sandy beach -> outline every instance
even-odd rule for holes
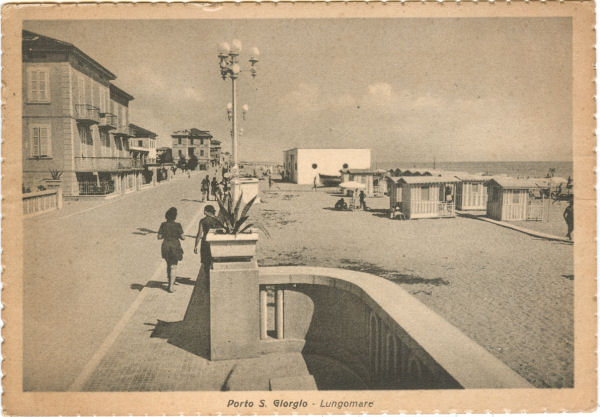
[[[372,273],[395,282],[480,344],[537,387],[569,387],[573,384],[573,247],[569,244],[541,239],[474,219],[462,218],[392,221],[384,214],[389,204],[387,197],[366,199],[371,212],[339,212],[331,209],[339,197],[334,189],[321,188],[314,192],[309,186],[275,182],[270,190],[266,181],[261,181],[261,203],[254,208],[252,216],[268,229],[271,239],[261,237],[258,247],[259,265],[309,265],[346,268]]]

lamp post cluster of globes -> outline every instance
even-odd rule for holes
[[[229,44],[228,42],[223,42],[219,45],[218,52],[220,73],[223,80],[231,79],[232,85],[232,98],[231,102],[227,104],[227,112],[228,118],[232,123],[231,131],[232,137],[232,147],[233,167],[230,173],[232,178],[236,178],[239,176],[238,157],[238,136],[240,132],[238,132],[237,87],[237,80],[242,72],[249,72],[253,78],[256,77],[257,72],[255,67],[258,62],[258,58],[260,54],[258,48],[254,47],[250,49],[250,57],[248,61],[251,66],[247,69],[243,70],[240,65],[240,54],[242,50],[242,42],[236,39]],[[242,114],[244,121],[249,108],[245,103],[242,107]]]

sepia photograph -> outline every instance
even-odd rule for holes
[[[393,14],[333,14],[277,13],[261,16],[258,10],[221,6],[225,10],[180,9],[177,17],[142,8],[115,18],[116,6],[105,16],[69,8],[44,15],[21,10],[9,53],[12,88],[21,100],[12,100],[11,133],[3,184],[13,185],[9,207],[19,219],[19,250],[5,249],[3,255],[21,263],[15,276],[8,267],[4,286],[18,301],[17,361],[8,381],[23,395],[109,394],[99,408],[51,408],[58,413],[128,413],[141,408],[111,408],[110,394],[179,393],[215,395],[215,409],[199,402],[184,413],[222,414],[352,414],[441,409],[433,394],[439,393],[451,411],[452,397],[471,392],[530,393],[533,410],[552,408],[543,398],[561,398],[591,384],[591,394],[559,409],[583,410],[595,405],[595,293],[579,299],[575,287],[595,289],[593,110],[593,84],[574,85],[580,59],[575,18],[564,11],[535,13]],[[578,345],[592,361],[584,364],[590,373],[575,374]],[[490,401],[479,409],[511,410],[510,402]],[[593,7],[581,6],[572,13],[593,16]],[[575,323],[593,330],[582,340]],[[177,410],[166,407],[143,411],[158,414]],[[588,60],[594,51],[584,45]]]

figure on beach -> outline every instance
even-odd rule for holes
[[[574,226],[574,219],[573,200],[571,199],[569,203],[569,204],[564,211],[563,216],[567,225],[568,230],[566,236],[568,239],[572,239],[572,234]]]
[[[271,189],[272,185],[272,178],[270,172],[268,175],[268,179],[269,189]]]
[[[367,209],[365,200],[366,196],[363,190],[361,190],[359,194],[360,209],[366,211]]]
[[[202,198],[202,202],[210,200],[209,199],[209,192],[210,184],[209,175],[205,175],[207,176],[202,180],[201,187]]]
[[[315,176],[313,180],[313,190],[316,191],[317,189],[317,177]]]
[[[336,210],[347,210],[348,208],[348,206],[343,197],[341,199],[336,202],[335,207]]]
[[[179,241],[184,239],[183,230],[181,224],[175,221],[177,216],[177,210],[175,207],[171,207],[165,214],[166,221],[161,224],[159,229],[157,238],[163,241],[161,247],[161,254],[167,265],[167,276],[168,286],[167,291],[171,293],[173,292],[173,286],[176,279],[176,269],[178,262],[182,260],[183,256],[183,250]]]
[[[201,268],[203,268],[205,272],[208,272],[212,264],[210,246],[206,240],[207,234],[211,229],[215,229],[219,227],[219,223],[215,217],[216,215],[215,208],[209,204],[204,209],[205,217],[200,220],[194,246],[194,253],[198,255],[198,243],[201,242],[200,247]]]

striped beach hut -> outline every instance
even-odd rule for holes
[[[456,208],[460,210],[487,210],[487,187],[485,183],[490,180],[489,176],[466,174],[458,174],[456,176],[459,181],[457,185],[456,202]]]
[[[540,220],[542,216],[542,204],[537,202],[532,196],[534,191],[539,191],[540,186],[535,179],[520,179],[509,177],[494,177],[486,183],[488,191],[487,210],[487,216],[496,220],[507,221]]]
[[[455,217],[455,196],[456,186],[458,179],[453,176],[404,176],[402,177],[388,177],[388,190],[390,197],[390,208],[393,208],[397,203],[401,202],[401,209],[404,217],[408,219],[424,218]]]

